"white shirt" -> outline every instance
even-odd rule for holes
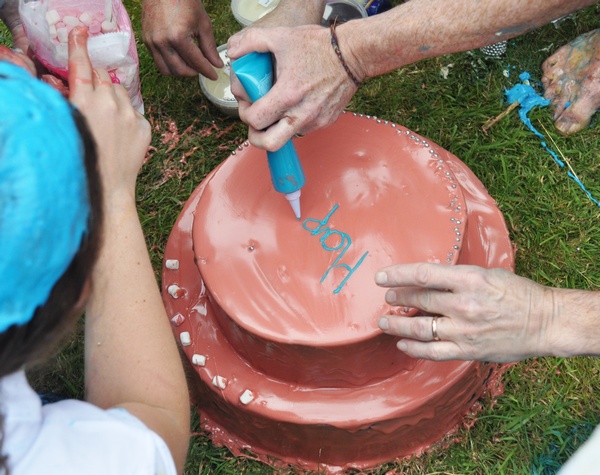
[[[597,426],[592,433],[586,442],[581,446],[577,450],[569,460],[562,466],[557,475],[596,475],[600,474],[600,426]]]
[[[0,380],[0,412],[4,418],[4,440],[1,448],[3,454],[8,455],[8,464],[11,475],[43,474],[48,475],[177,475],[175,464],[168,448],[162,439],[126,410],[117,408],[103,410],[89,403],[76,400],[66,400],[42,406],[40,399],[30,386],[23,371],[18,371]]]

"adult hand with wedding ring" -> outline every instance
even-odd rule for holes
[[[559,348],[563,329],[556,325],[555,294],[565,290],[545,287],[503,269],[486,269],[474,266],[450,266],[426,263],[389,266],[376,273],[375,281],[379,286],[389,288],[385,297],[387,303],[394,306],[411,307],[420,309],[416,316],[406,317],[395,315],[381,316],[378,326],[386,333],[400,337],[397,345],[399,349],[414,357],[435,360],[476,360],[501,362],[516,361],[530,357],[551,354]]]

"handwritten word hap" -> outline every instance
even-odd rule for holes
[[[333,229],[326,226],[329,220],[336,210],[338,209],[339,205],[335,204],[331,211],[321,220],[310,218],[305,219],[302,224],[303,228],[310,232],[314,236],[321,235],[319,239],[322,246],[326,251],[333,252],[341,251],[331,265],[326,270],[320,280],[321,284],[325,280],[332,269],[339,268],[343,268],[349,272],[346,276],[334,291],[334,294],[338,294],[345,284],[366,258],[368,251],[363,254],[355,265],[351,267],[347,264],[340,262],[346,252],[350,247],[352,243],[352,239],[347,233]],[[310,223],[315,223],[315,227],[311,227]]]

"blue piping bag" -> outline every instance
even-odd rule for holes
[[[301,218],[300,201],[301,189],[305,183],[305,176],[297,153],[291,139],[278,150],[273,152],[267,151],[268,164],[271,176],[271,180],[276,191],[283,193],[290,204],[297,219]],[[273,67],[270,53],[264,53],[252,52],[232,62],[232,68],[252,101],[255,102],[266,94],[271,88],[273,84]]]

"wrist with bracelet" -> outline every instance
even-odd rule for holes
[[[334,50],[344,69],[349,77],[357,88],[361,86],[361,82],[353,73],[350,69],[343,57],[339,44],[336,32],[336,23],[334,22],[330,24],[331,40],[331,44]]]

